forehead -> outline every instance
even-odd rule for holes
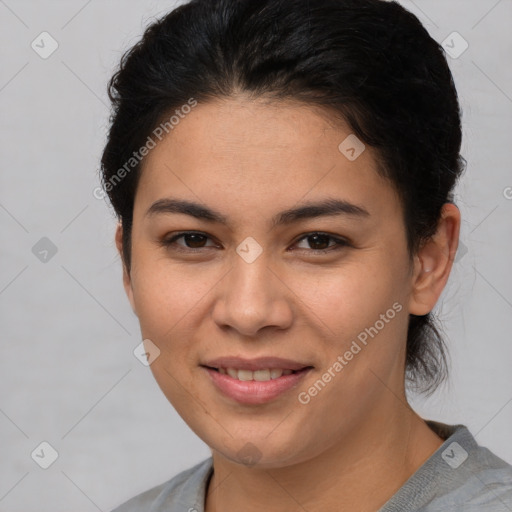
[[[318,158],[320,153],[337,148],[340,136],[351,133],[349,127],[340,121],[334,122],[334,115],[329,116],[328,112],[323,108],[292,101],[274,101],[266,99],[250,99],[245,96],[236,96],[196,106],[190,113],[183,117],[165,140],[168,149],[172,150],[182,158],[198,159],[206,157],[213,160],[246,160],[255,155],[259,157],[253,164],[264,163],[269,160],[295,157],[297,159],[303,157]]]
[[[395,210],[398,199],[391,184],[378,174],[375,151],[367,146],[357,146],[358,142],[348,126],[330,119],[326,110],[295,102],[271,102],[267,100],[251,100],[245,97],[236,97],[198,105],[180,119],[170,132],[150,152],[145,159],[137,193],[136,208],[169,195],[186,197],[207,202],[218,211],[232,206],[246,207],[246,214],[252,207],[259,211],[279,206],[288,207],[293,203],[335,196],[356,203],[366,203],[369,210]],[[357,158],[347,158],[346,145],[354,146]]]

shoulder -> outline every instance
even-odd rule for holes
[[[181,472],[169,480],[142,493],[137,495],[116,508],[111,512],[139,512],[143,510],[150,512],[161,512],[159,511],[172,512],[175,510],[202,509],[203,508],[206,485],[212,470],[212,458],[211,457]]]
[[[427,420],[429,427],[446,441],[435,452],[378,512],[479,512],[483,510],[487,512],[512,512],[512,466],[485,447],[480,445],[465,425],[449,425]]]
[[[462,456],[466,458],[460,466],[452,469],[448,476],[451,489],[442,497],[437,500],[441,506],[440,510],[447,510],[448,505],[452,506],[454,510],[469,512],[484,510],[491,512],[506,512],[512,510],[512,466],[485,447],[478,445],[473,449]],[[452,450],[461,450],[457,445],[448,445],[446,449],[445,458],[452,455]],[[436,510],[434,500],[432,510]]]
[[[512,466],[485,447],[478,444],[475,438],[464,425],[449,426],[437,423],[441,427],[451,428],[451,433],[432,459],[432,468],[437,472],[437,490],[427,506],[421,510],[428,512],[448,511],[473,512],[484,510],[488,512],[506,512],[512,510]]]

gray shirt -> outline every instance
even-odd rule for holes
[[[426,420],[427,424],[445,441],[439,448],[405,483],[378,512],[512,512],[512,467],[487,449],[477,444],[476,440],[464,425],[447,425],[442,423]],[[136,496],[111,512],[204,512],[205,494],[209,480],[213,472],[212,456],[198,464],[180,473],[170,480]]]

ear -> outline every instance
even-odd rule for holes
[[[458,208],[453,203],[447,203],[443,206],[436,233],[418,251],[414,258],[414,267],[411,298],[408,313],[420,316],[425,315],[433,309],[439,298],[447,282],[456,253],[459,241],[460,224],[461,220]]]
[[[122,239],[123,231],[122,224],[118,223],[116,230],[115,236],[115,240],[116,246],[121,258],[123,269],[123,283],[125,290],[133,311],[137,315],[133,293],[131,277],[126,265],[123,250],[123,244]]]

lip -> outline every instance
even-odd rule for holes
[[[231,368],[255,371],[259,370],[276,368],[285,370],[287,369],[297,371],[313,365],[276,357],[263,357],[251,359],[247,359],[236,357],[228,356],[218,358],[201,363],[201,366],[206,366],[216,368]]]
[[[268,381],[240,381],[211,368],[202,365],[201,367],[207,372],[213,383],[220,392],[239,403],[256,405],[257,404],[263,404],[276,398],[283,393],[297,386],[300,382],[313,368],[310,366],[288,375],[283,375],[276,379],[272,379]],[[283,368],[278,365],[273,368]],[[248,368],[243,368],[237,367],[240,369],[250,369]],[[269,366],[264,367],[269,369]]]

